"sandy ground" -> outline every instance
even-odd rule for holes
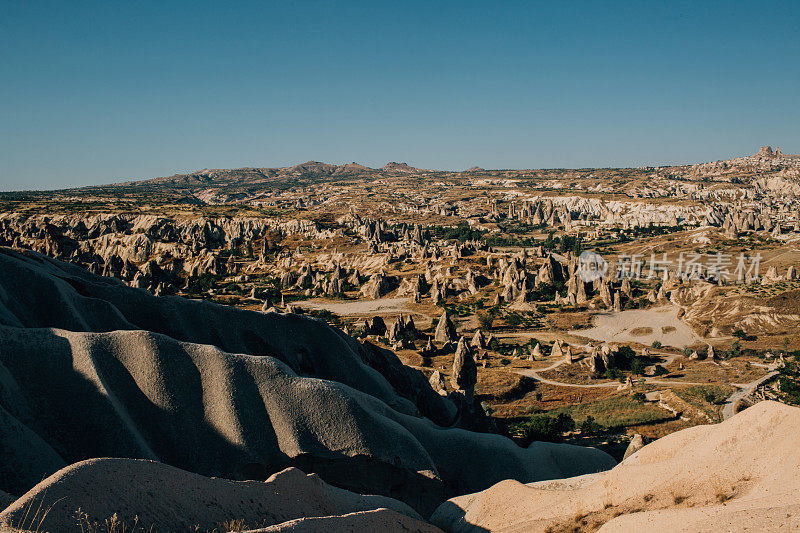
[[[402,313],[417,314],[407,308],[407,304],[411,301],[409,298],[385,298],[387,299],[373,300],[344,301],[319,299],[294,302],[305,309],[322,309],[327,310],[341,316],[365,315],[386,314]]]
[[[678,319],[678,307],[670,305],[646,310],[630,310],[599,314],[594,317],[594,327],[582,330],[577,330],[570,332],[575,335],[601,341],[620,343],[639,343],[645,345],[650,345],[655,341],[659,341],[665,346],[670,346],[680,348],[703,342],[702,338],[693,331],[691,327]]]
[[[460,532],[486,531],[527,532],[566,531],[634,532],[643,531],[695,532],[700,531],[796,531],[800,528],[799,471],[796,437],[800,422],[800,409],[765,400],[719,424],[694,427],[674,433],[648,444],[608,472],[553,484],[525,485],[509,479],[483,492],[453,498],[438,508],[430,521],[447,531]]]
[[[201,476],[154,461],[104,458],[79,462],[60,470],[40,483],[0,513],[0,523],[20,531],[82,532],[87,531],[237,531],[265,526],[267,531],[345,531],[336,527],[344,522],[350,525],[350,531],[369,531],[382,525],[384,531],[415,531],[435,533],[439,530],[422,522],[422,517],[406,504],[384,496],[364,496],[331,486],[314,474],[308,475],[295,468],[287,468],[271,476],[265,481],[232,481]],[[116,529],[104,522],[113,516],[118,520]],[[36,515],[36,508],[48,511]]]

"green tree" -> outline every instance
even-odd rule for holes
[[[581,254],[582,250],[582,241],[580,237],[576,237],[575,240],[573,248],[573,252],[576,256]]]
[[[523,435],[527,440],[534,441],[544,441],[555,442],[560,441],[563,433],[574,430],[576,426],[575,421],[567,414],[561,413],[554,417],[546,414],[532,415],[523,427]]]
[[[731,357],[736,357],[742,354],[742,349],[740,340],[735,340],[732,344],[728,352],[728,356]]]
[[[494,317],[491,313],[485,312],[478,312],[477,316],[479,323],[482,329],[487,330],[491,330],[494,321]]]
[[[588,416],[580,425],[580,429],[582,434],[589,435],[594,435],[602,431],[603,427],[595,421],[594,417]]]

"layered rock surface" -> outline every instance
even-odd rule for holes
[[[397,497],[425,514],[446,497],[479,490],[508,477],[526,482],[600,471],[614,466],[611,458],[599,450],[536,442],[525,450],[502,436],[438,427],[431,420],[450,403],[434,392],[425,379],[417,383],[386,352],[377,357],[357,341],[317,320],[289,314],[251,312],[174,297],[157,297],[113,279],[95,277],[79,268],[32,253],[21,254],[2,248],[0,255],[0,377],[2,436],[16,461],[3,463],[0,489],[17,495],[57,469],[83,459],[113,456],[158,460],[196,473],[239,479],[262,479],[288,465],[319,473],[326,481],[347,489]],[[408,385],[405,395],[399,393],[396,383]]]

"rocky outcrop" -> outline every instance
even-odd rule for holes
[[[442,343],[447,343],[455,340],[458,338],[455,327],[453,323],[446,312],[443,312],[437,324],[434,335],[434,341]]]

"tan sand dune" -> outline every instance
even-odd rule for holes
[[[483,492],[454,498],[439,507],[430,521],[448,531],[526,531],[686,531],[787,531],[800,529],[800,456],[797,452],[797,436],[800,432],[800,409],[765,400],[718,425],[693,427],[664,437],[644,447],[609,472],[588,478],[587,482],[542,488],[513,481],[504,481]]]
[[[331,486],[315,475],[306,475],[298,469],[290,468],[273,475],[264,482],[237,482],[216,478],[207,478],[153,461],[108,458],[90,460],[74,464],[61,470],[44,480],[0,513],[0,523],[24,531],[86,531],[95,523],[103,524],[112,517],[131,528],[135,520],[146,531],[193,531],[196,527],[200,532],[235,524],[234,529],[251,529],[282,524],[303,517],[349,516],[352,525],[382,523],[395,531],[400,524],[423,531],[438,531],[422,522],[418,514],[402,502],[379,496],[364,496]],[[375,515],[363,512],[376,509],[385,510]]]
[[[285,522],[281,524],[247,532],[248,533],[339,533],[380,532],[429,533],[442,532],[439,528],[387,509],[378,509],[374,510],[358,512],[337,516],[301,518]]]

